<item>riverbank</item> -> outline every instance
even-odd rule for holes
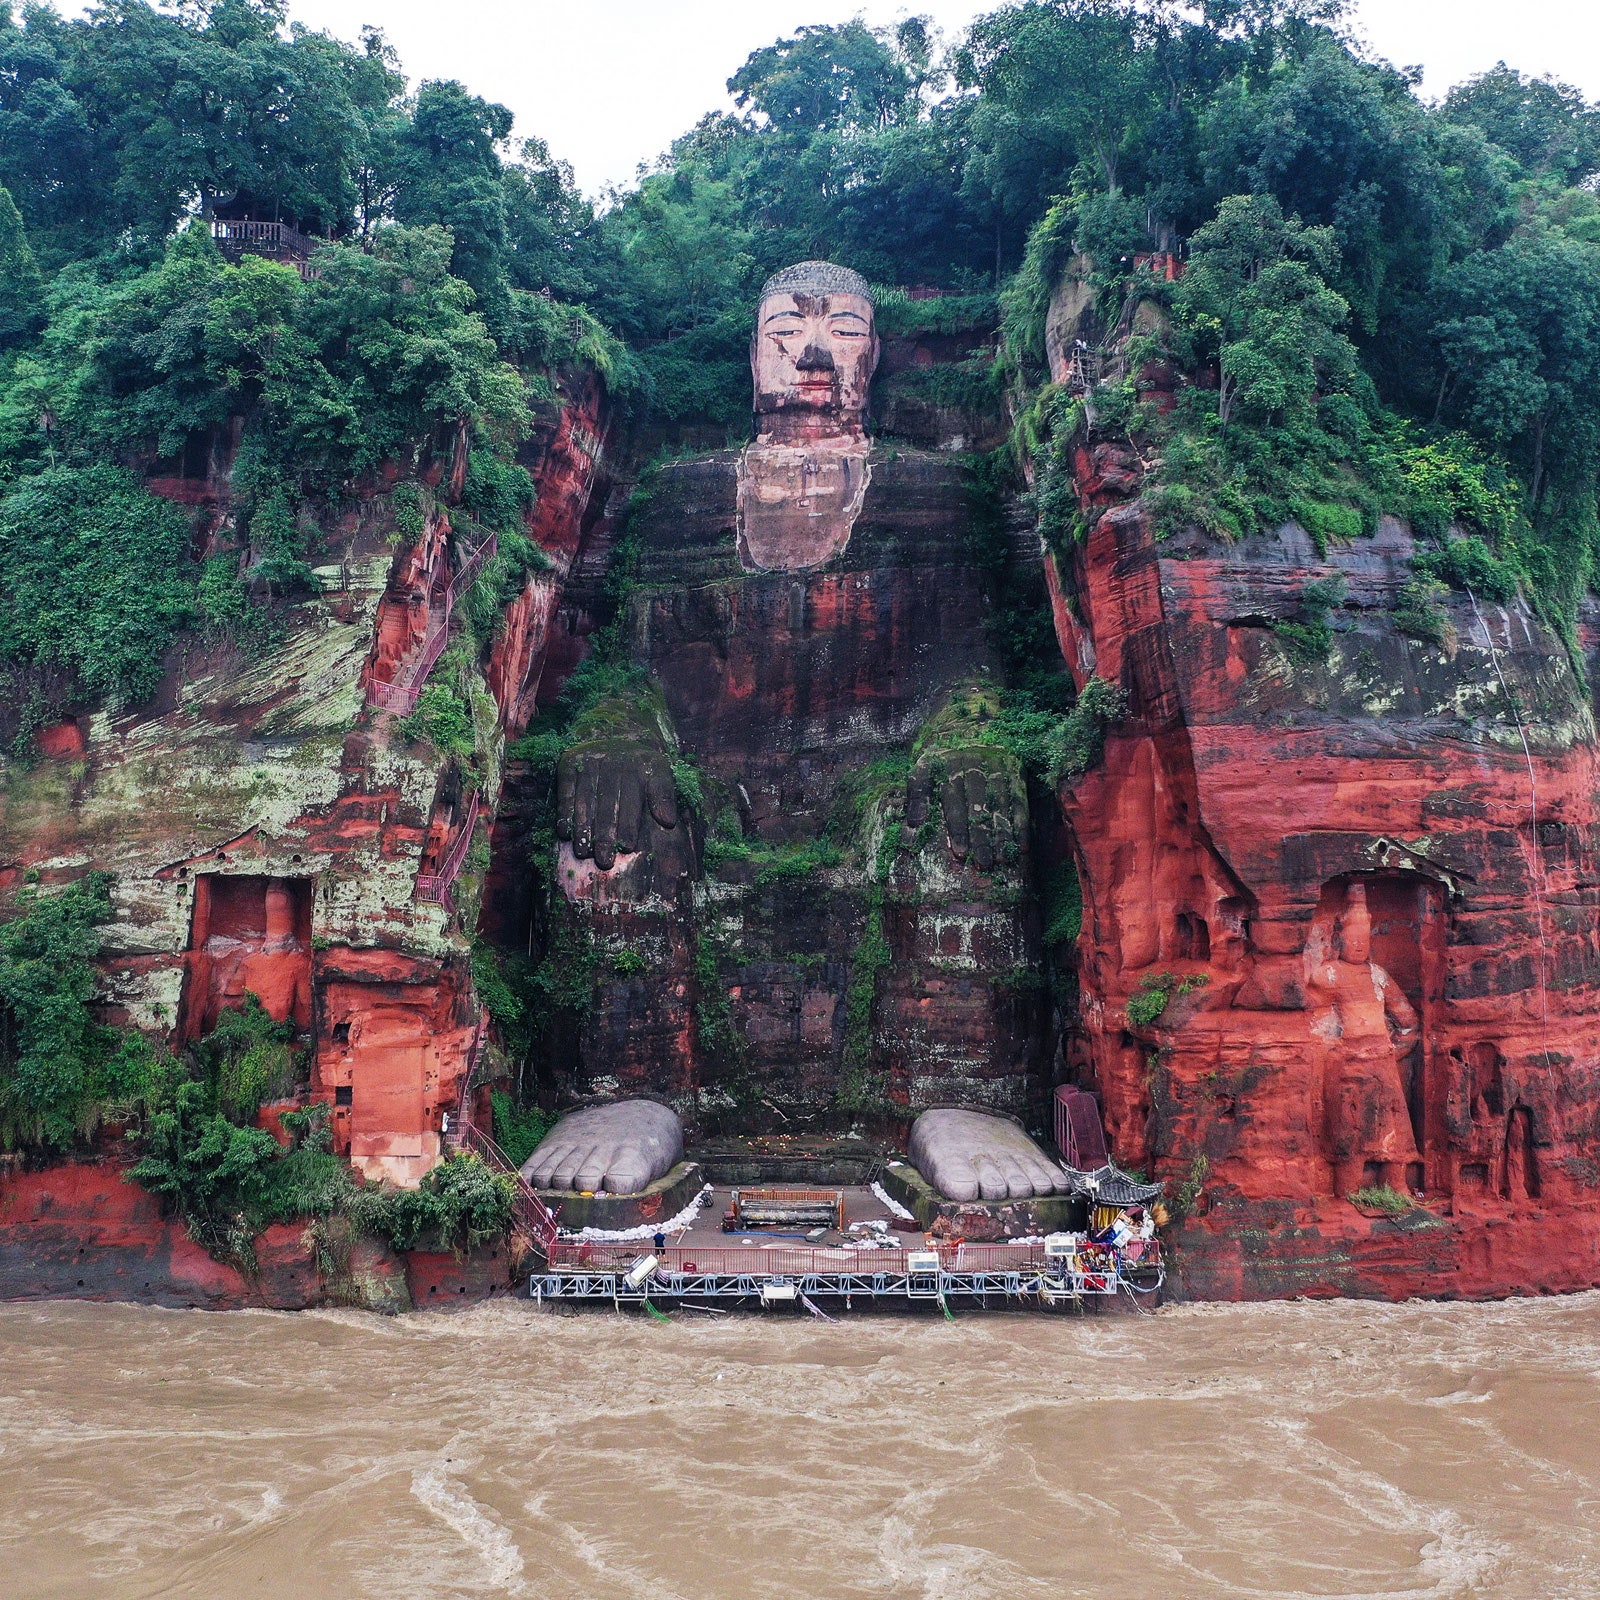
[[[156,1198],[126,1178],[127,1162],[107,1158],[6,1174],[0,1181],[0,1301],[82,1300],[124,1302],[178,1309],[235,1310],[248,1308],[290,1311],[341,1305],[385,1312],[465,1304],[509,1296],[522,1275],[503,1240],[460,1255],[447,1251],[394,1252],[378,1241],[357,1236],[321,1237],[304,1224],[272,1225],[255,1241],[259,1271],[252,1277],[216,1260],[191,1238],[181,1220],[163,1216]]]
[[[212,1259],[140,1186],[123,1181],[126,1163],[110,1158],[0,1175],[0,1301],[70,1299],[129,1302],[174,1308],[299,1310],[342,1305],[384,1311],[462,1306],[526,1293],[526,1275],[501,1241],[467,1254],[418,1250],[397,1254],[374,1240],[353,1237],[337,1240],[334,1251],[303,1224],[270,1227],[256,1242],[260,1271],[253,1279]],[[1344,1297],[1398,1301],[1410,1298],[1487,1300],[1524,1295],[1570,1294],[1600,1283],[1600,1217],[1556,1218],[1536,1207],[1442,1216],[1420,1209],[1396,1219],[1360,1216],[1349,1206],[1329,1201],[1317,1208],[1285,1208],[1275,1227],[1264,1228],[1218,1204],[1169,1236],[1167,1300],[1237,1301]],[[715,1232],[717,1215],[707,1212],[702,1226]]]

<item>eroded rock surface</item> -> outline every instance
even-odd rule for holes
[[[603,958],[596,1003],[581,1041],[572,1091],[665,1094],[691,1118],[730,1110],[781,1127],[785,1118],[828,1126],[860,1114],[958,1101],[1018,1113],[1043,1106],[1044,1017],[1039,987],[1016,979],[1038,969],[1026,789],[1013,757],[978,736],[994,705],[986,578],[973,553],[966,467],[945,455],[900,449],[875,453],[872,480],[848,546],[814,572],[747,572],[737,554],[737,455],[725,451],[666,465],[632,527],[639,560],[630,631],[660,707],[605,710],[593,735],[585,723],[561,782],[564,796],[598,758],[617,766],[616,795],[647,794],[664,758],[693,764],[702,788],[700,811],[682,807],[671,830],[645,805],[635,854],[619,848],[609,868],[564,799],[556,880],[578,906]]]
[[[1414,549],[1407,529],[1387,519],[1374,537],[1319,551],[1295,525],[1230,547],[1200,537],[1156,538],[1137,461],[1118,444],[1098,440],[1079,448],[1074,476],[1087,537],[1049,565],[1061,651],[1081,684],[1097,673],[1128,693],[1131,715],[1110,732],[1102,763],[1061,792],[1082,882],[1082,1025],[1069,1043],[1072,1072],[1100,1093],[1116,1155],[1197,1198],[1183,1237],[1186,1280],[1198,1293],[1498,1293],[1600,1282],[1600,1103],[1596,744],[1592,709],[1561,642],[1526,608],[1448,599],[1449,645],[1425,644],[1400,633],[1394,617]],[[1273,622],[1292,619],[1307,583],[1344,579],[1325,658],[1293,653]],[[1422,1196],[1429,1210],[1396,1224],[1358,1216],[1348,1194],[1379,1183]]]
[[[335,1150],[366,1175],[414,1183],[441,1157],[443,1117],[459,1113],[466,1074],[483,1052],[483,1016],[469,973],[470,934],[480,906],[481,875],[463,855],[495,814],[504,741],[531,715],[559,588],[579,543],[601,467],[606,398],[592,376],[573,375],[523,452],[540,494],[527,525],[550,559],[515,598],[473,696],[480,761],[467,767],[406,732],[395,713],[374,702],[373,685],[399,680],[445,618],[445,596],[481,536],[451,523],[468,453],[463,437],[416,489],[415,525],[400,523],[392,495],[398,468],[346,513],[325,515],[316,595],[287,610],[278,642],[254,659],[228,649],[177,645],[154,701],[127,714],[98,713],[52,731],[36,768],[9,770],[0,803],[0,896],[7,899],[27,875],[64,882],[91,865],[114,871],[117,919],[104,930],[102,969],[106,1015],[179,1045],[209,1032],[221,1011],[255,992],[274,1019],[292,1022],[311,1060],[309,1097],[330,1103]],[[230,492],[224,451],[203,480],[153,480],[156,491],[203,509],[209,538],[229,547]],[[441,875],[453,859],[460,875],[440,894]]]

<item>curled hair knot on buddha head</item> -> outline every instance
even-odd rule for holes
[[[829,295],[838,293],[856,295],[873,304],[873,298],[870,286],[865,278],[854,270],[825,260],[809,260],[792,265],[771,275],[762,286],[761,299],[780,293]]]

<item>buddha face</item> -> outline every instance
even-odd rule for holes
[[[1348,885],[1346,903],[1341,923],[1341,941],[1344,961],[1362,966],[1370,960],[1371,948],[1371,922],[1364,883],[1354,882]]]
[[[846,292],[816,293],[786,290],[769,294],[760,301],[751,351],[756,413],[805,412],[860,424],[879,351],[871,302],[861,295]]]

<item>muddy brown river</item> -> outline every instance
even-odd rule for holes
[[[0,1595],[24,1597],[451,1597],[920,1597],[1092,1597],[1485,1596],[1547,1600],[1600,1595],[1600,1294],[1490,1306],[1335,1303],[1176,1308],[1145,1318],[857,1316],[835,1327],[784,1317],[677,1315],[667,1326],[606,1313],[557,1316],[505,1301],[451,1316],[175,1312],[90,1304],[0,1305]]]

